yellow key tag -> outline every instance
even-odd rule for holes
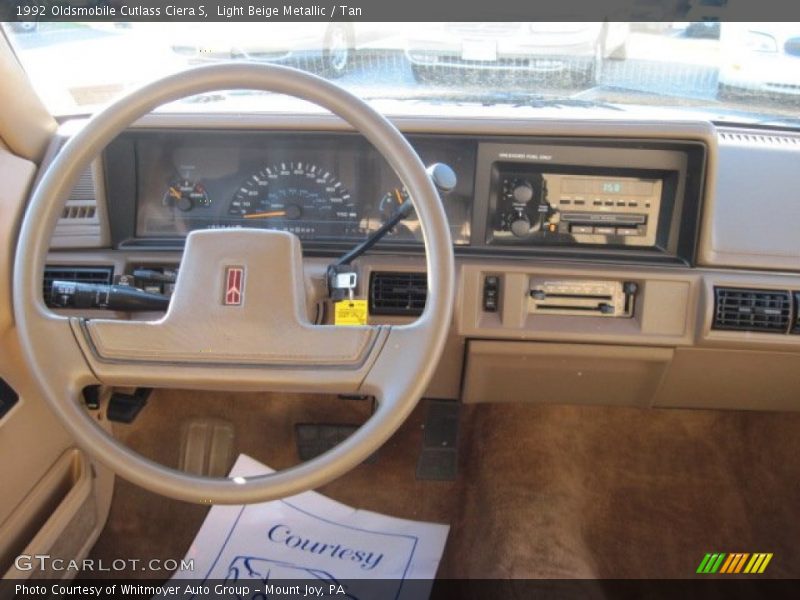
[[[366,300],[351,300],[347,299],[335,303],[334,320],[335,325],[352,326],[367,325],[368,305]]]

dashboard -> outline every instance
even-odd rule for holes
[[[690,264],[693,259],[706,148],[700,143],[664,140],[597,140],[449,135],[411,135],[407,136],[425,164],[445,163],[457,176],[457,186],[442,198],[454,246],[464,252],[504,255],[538,253],[622,257],[633,260],[673,261]],[[382,226],[408,198],[407,190],[389,165],[363,137],[350,133],[154,130],[136,129],[119,136],[105,151],[105,185],[116,206],[111,216],[112,239],[118,247],[173,247],[182,245],[185,236],[193,230],[250,227],[282,230],[296,234],[310,254],[354,245]],[[420,251],[422,239],[418,221],[413,213],[390,231],[378,249]]]
[[[800,253],[796,240],[796,170],[800,141],[798,133],[731,128],[693,121],[418,118],[405,116],[394,121],[427,164],[447,163],[457,175],[459,185],[442,199],[454,243],[458,293],[447,349],[427,396],[474,402],[606,402],[634,406],[795,410],[800,339]],[[402,183],[373,148],[338,119],[312,115],[150,115],[121,134],[80,179],[57,226],[43,285],[54,279],[131,285],[168,295],[181,262],[186,233],[198,228],[259,227],[294,230],[302,241],[309,299],[325,297],[327,266],[373,231],[404,197]],[[354,297],[368,301],[368,322],[377,325],[403,323],[421,313],[427,299],[424,250],[413,216],[353,264],[359,275]],[[89,318],[150,319],[154,314],[111,313],[94,311]],[[330,313],[309,302],[308,319],[331,324]],[[64,126],[53,155],[75,129]]]

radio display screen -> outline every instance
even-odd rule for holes
[[[563,177],[560,190],[562,194],[571,194],[575,193],[582,194],[597,194],[602,195],[606,194],[638,196],[651,196],[653,193],[654,182],[631,178],[606,179],[593,177],[582,179],[571,177]]]

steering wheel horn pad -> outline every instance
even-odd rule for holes
[[[321,326],[313,325],[307,318],[301,247],[298,237],[291,233],[254,229],[193,231],[188,238],[173,296],[164,319],[154,322],[91,319],[83,322],[83,328],[98,361],[146,362],[152,365],[202,366],[247,365],[273,366],[278,365],[317,368],[336,366],[353,368],[363,365],[370,349],[374,346],[378,328]]]

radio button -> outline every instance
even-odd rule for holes
[[[594,230],[593,226],[572,225],[570,229],[570,233],[577,234],[592,234]]]
[[[594,227],[594,234],[601,235],[615,235],[618,229],[613,227]]]
[[[634,236],[641,235],[641,232],[636,228],[616,228],[616,234],[622,236]]]
[[[534,196],[534,192],[532,184],[526,180],[517,184],[512,191],[512,195],[514,202],[522,205],[526,204],[532,200]]]

